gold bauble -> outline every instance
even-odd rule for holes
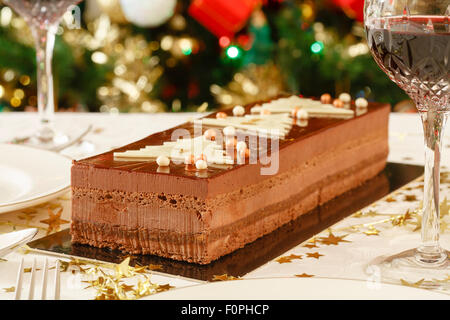
[[[121,7],[120,0],[96,0],[99,7],[102,11],[104,13],[108,15],[113,23],[128,23],[127,19],[126,19]]]

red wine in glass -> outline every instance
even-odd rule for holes
[[[438,110],[449,110],[450,84],[450,43],[449,20],[447,16],[414,16],[412,17],[393,17],[376,20],[373,26],[366,26],[368,44],[376,62],[394,82],[406,92],[416,103],[419,111],[426,111],[429,107]]]

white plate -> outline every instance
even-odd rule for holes
[[[71,160],[65,157],[53,152],[23,146],[7,144],[0,144],[0,213],[16,210],[35,205],[48,201],[67,192],[70,186],[70,176]]]
[[[39,230],[35,228],[30,228],[22,230],[13,232],[0,235],[0,257],[1,257],[9,253],[19,246],[23,245],[32,240]]]
[[[146,297],[144,297],[148,300],[244,300],[248,299],[255,300],[344,300],[370,300],[425,299],[450,299],[449,295],[422,289],[412,287],[396,285],[367,283],[366,281],[341,279],[321,278],[263,278],[213,282],[206,284],[197,285],[171,290]]]

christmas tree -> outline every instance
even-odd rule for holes
[[[55,99],[60,110],[65,109],[111,112],[205,111],[226,106],[264,100],[283,93],[293,93],[308,96],[319,96],[326,92],[334,96],[346,91],[358,97],[395,104],[407,98],[404,93],[388,80],[372,59],[365,41],[362,20],[362,0],[250,0],[246,1],[234,0],[154,0],[146,2],[139,0],[86,0],[80,4],[82,15],[81,28],[71,30],[63,20],[58,31],[54,57],[55,88],[59,95]],[[36,106],[35,61],[32,37],[24,21],[7,7],[1,7],[0,12],[0,109],[4,111],[31,109]]]

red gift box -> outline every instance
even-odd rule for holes
[[[193,0],[188,10],[189,14],[211,32],[218,37],[226,36],[231,37],[242,28],[243,28],[255,8],[260,2],[260,0]]]

